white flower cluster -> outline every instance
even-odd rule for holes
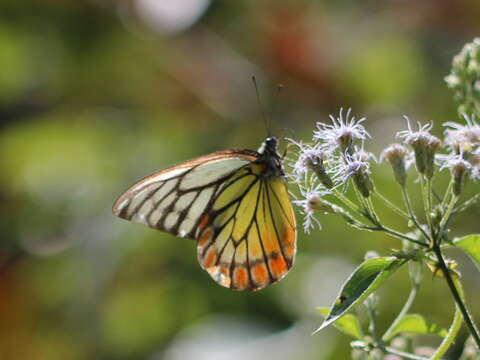
[[[328,211],[328,209],[321,206],[322,197],[329,194],[338,187],[348,183],[349,178],[353,178],[357,183],[372,184],[366,179],[370,174],[370,159],[374,158],[373,154],[363,151],[363,141],[370,137],[362,123],[367,119],[363,118],[357,119],[351,114],[351,108],[345,112],[341,108],[338,117],[330,116],[331,124],[317,122],[311,145],[289,139],[289,141],[297,147],[296,157],[288,163],[292,168],[291,180],[299,186],[302,199],[293,202],[301,207],[305,216],[304,227],[307,233],[315,223],[320,224],[313,216],[315,210],[321,210]],[[365,185],[363,193],[367,196],[371,189],[370,185]]]
[[[306,233],[316,224],[320,225],[313,212],[320,210],[326,212],[330,211],[323,198],[335,192],[338,196],[338,188],[352,182],[362,197],[368,198],[375,189],[371,180],[370,160],[376,160],[374,155],[364,150],[364,141],[371,137],[363,125],[365,118],[355,119],[349,108],[345,114],[341,108],[338,117],[330,116],[331,124],[317,122],[311,143],[304,143],[289,139],[296,147],[295,157],[288,162],[292,170],[289,176],[291,180],[299,186],[302,199],[294,201],[305,215],[304,226]],[[406,187],[407,170],[414,163],[420,177],[430,180],[437,170],[449,169],[454,183],[453,192],[459,196],[467,179],[480,180],[480,126],[472,119],[465,116],[465,125],[453,122],[445,123],[444,141],[431,134],[432,124],[417,123],[417,129],[413,129],[407,117],[407,130],[399,131],[396,135],[406,145],[392,144],[381,153],[380,160],[388,162],[392,167],[396,180],[402,187]],[[442,148],[447,151],[440,154]]]
[[[474,180],[480,180],[480,126],[472,119],[464,115],[465,121],[465,125],[460,124],[453,122],[448,122],[444,124],[447,128],[444,133],[444,142],[449,154],[437,155],[437,163],[443,169],[449,168],[453,175],[460,172],[465,172],[468,177]]]

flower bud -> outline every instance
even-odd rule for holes
[[[308,168],[314,172],[318,179],[325,187],[325,188],[330,189],[334,187],[334,184],[327,172],[324,166],[323,156],[316,154],[311,153],[306,156],[304,160],[305,164]]]
[[[443,155],[439,155],[438,158],[443,164],[440,169],[441,170],[446,168],[450,169],[451,174],[453,182],[453,186],[452,190],[455,196],[459,196],[461,193],[468,178],[470,177],[475,178],[475,166],[470,162],[464,159],[464,155],[460,153],[460,154]]]
[[[476,38],[470,43],[466,44],[459,54],[454,57],[452,64],[452,69],[450,74],[445,79],[447,86],[453,90],[455,98],[460,104],[458,109],[460,114],[465,113],[477,113],[479,116],[478,105],[480,102],[480,38]]]
[[[407,177],[406,170],[406,159],[409,154],[408,150],[405,146],[398,144],[393,144],[388,147],[382,151],[381,156],[381,160],[385,159],[385,160],[389,162],[392,167],[396,181],[403,187],[405,186]]]
[[[362,171],[362,169],[358,169],[360,170],[355,173],[354,173],[352,177],[355,184],[357,188],[360,192],[363,197],[368,198],[373,190],[374,190],[374,186],[372,181],[371,180],[368,172]]]
[[[442,144],[438,138],[430,134],[432,126],[431,124],[422,125],[418,123],[418,131],[413,131],[410,125],[408,118],[407,118],[408,129],[397,133],[397,136],[404,138],[404,142],[412,147],[414,151],[416,167],[419,173],[429,179],[433,178],[435,154]]]
[[[440,140],[436,137],[432,135],[428,134],[427,135],[418,137],[409,143],[412,147],[414,151],[416,168],[420,174],[424,175],[428,179],[432,178],[433,174],[434,164],[434,159],[436,151],[440,148],[441,144]]]
[[[453,180],[453,191],[454,195],[458,196],[460,195],[467,180],[472,170],[472,166],[465,160],[462,159],[452,164],[451,168],[451,172]]]

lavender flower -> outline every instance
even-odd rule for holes
[[[364,140],[371,135],[369,134],[361,123],[365,121],[365,117],[357,120],[354,116],[350,117],[351,113],[350,107],[343,118],[343,108],[340,108],[339,117],[329,116],[332,122],[332,125],[325,124],[318,122],[317,125],[318,130],[314,131],[313,141],[318,141],[322,150],[329,154],[334,153],[338,148],[342,153],[351,152],[353,144],[355,140]]]
[[[352,155],[345,153],[342,159],[338,159],[336,164],[332,169],[334,181],[340,183],[346,183],[351,178],[353,179],[360,192],[364,197],[368,197],[373,189],[373,184],[370,179],[370,166],[369,159],[373,157],[374,159],[374,155],[361,149],[355,147]]]
[[[319,152],[318,147],[303,143],[302,141],[298,142],[292,139],[286,139],[291,143],[297,147],[298,147],[298,152],[297,150],[298,157],[294,160],[288,164],[292,167],[293,173],[293,179],[296,183],[302,180],[302,178],[304,181],[307,174],[309,169],[307,163],[308,165],[308,159],[316,157],[320,155]]]
[[[408,129],[397,133],[397,137],[403,138],[405,143],[409,145],[413,148],[415,156],[415,161],[418,172],[423,175],[428,179],[432,178],[434,166],[435,154],[441,146],[441,141],[436,137],[430,134],[430,130],[432,129],[432,124],[427,124],[423,125],[417,121],[418,126],[418,130],[414,131],[410,125],[409,119],[406,117]]]
[[[464,114],[464,118],[466,122],[466,125],[462,125],[455,122],[447,122],[443,125],[447,127],[444,133],[445,135],[444,141],[447,146],[453,151],[457,153],[462,152],[467,152],[472,151],[475,146],[480,146],[480,126],[475,121]]]
[[[381,161],[385,160],[390,163],[392,167],[396,181],[403,187],[406,183],[407,176],[406,171],[412,162],[408,160],[410,156],[410,151],[404,146],[400,144],[393,144],[388,147],[381,152],[380,159]]]
[[[315,211],[328,211],[321,199],[324,196],[330,193],[328,190],[321,190],[321,187],[317,186],[316,187],[304,189],[300,189],[303,200],[294,200],[293,203],[298,206],[302,209],[301,211],[304,216],[303,226],[305,233],[309,233],[312,228],[316,225],[321,229],[321,225],[318,219],[314,216]]]
[[[467,161],[463,158],[463,154],[462,153],[458,154],[455,154],[439,156],[437,158],[443,163],[439,170],[450,169],[453,181],[453,193],[458,196],[462,191],[467,179],[472,173],[472,165]]]
[[[319,144],[311,145],[305,144],[301,142],[297,142],[291,139],[288,140],[298,147],[298,159],[289,165],[293,167],[294,181],[298,182],[302,180],[307,181],[307,175],[310,170],[316,175],[318,180],[328,189],[334,188],[334,184],[329,175],[327,170],[324,165],[324,159],[325,155],[318,145]]]

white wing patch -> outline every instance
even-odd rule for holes
[[[138,191],[146,186],[150,185],[148,184],[156,183],[160,181],[164,181],[181,175],[189,170],[189,168],[178,168],[172,170],[168,172],[163,173],[157,176],[153,176],[146,179],[133,186],[131,189],[133,191]]]
[[[192,162],[191,166],[185,163],[150,176],[136,183],[117,200],[113,208],[114,214],[122,218],[146,225],[153,228],[169,232],[177,236],[195,239],[196,229],[202,215],[206,211],[211,199],[225,182],[231,179],[238,170],[252,161],[241,157],[224,157],[211,159],[204,162]]]
[[[198,166],[192,170],[182,178],[180,185],[180,190],[187,190],[194,187],[202,187],[216,181],[232,172],[232,168],[237,169],[251,162],[244,159],[237,159],[219,160]]]
[[[213,193],[213,188],[211,187],[203,190],[199,193],[195,201],[189,209],[187,214],[181,224],[179,228],[179,234],[184,238],[187,234],[194,233],[194,228],[200,216],[199,214],[203,214],[205,209],[209,202]]]

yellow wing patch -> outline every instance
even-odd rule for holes
[[[223,286],[238,290],[250,289],[259,290],[283,278],[293,265],[296,249],[296,225],[293,211],[283,179],[275,177],[262,177],[261,172],[264,168],[256,164],[241,169],[250,174],[243,177],[237,177],[235,182],[223,188],[214,200],[211,210],[204,214],[200,222],[197,235],[197,252],[200,265],[207,271],[216,282]]]

